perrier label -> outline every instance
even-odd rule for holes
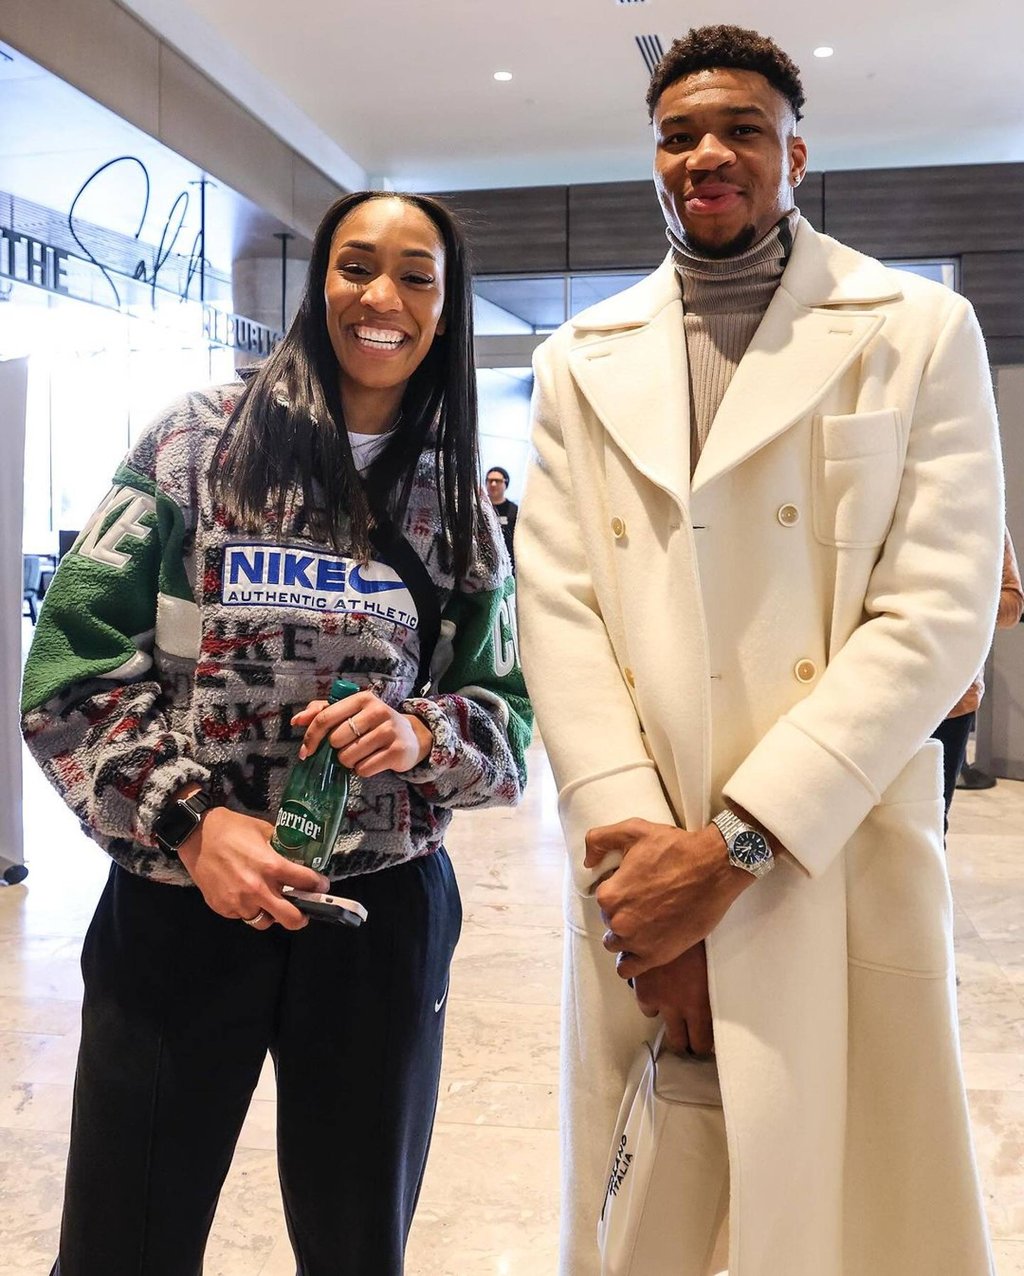
[[[334,749],[325,737],[312,755],[295,763],[286,784],[271,840],[275,849],[287,858],[326,874],[336,839],[343,823],[349,788],[349,772],[338,760]],[[335,679],[327,699],[334,703],[360,690],[357,685],[342,679]]]

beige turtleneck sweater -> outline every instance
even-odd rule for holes
[[[722,259],[703,256],[668,232],[682,289],[691,409],[691,475],[695,468],[728,385],[757,328],[780,281],[790,253],[799,213],[794,208],[754,246],[736,256]]]

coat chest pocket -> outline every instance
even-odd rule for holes
[[[897,409],[883,409],[873,412],[836,416],[824,415],[814,420],[812,449],[814,524],[815,537],[822,543],[840,548],[873,548],[882,544],[890,524],[900,484],[899,414]]]

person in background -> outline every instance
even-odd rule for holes
[[[276,1070],[278,1166],[289,1236],[303,1276],[398,1276],[426,1161],[436,1101],[450,960],[461,929],[461,899],[443,839],[455,808],[516,803],[523,789],[531,718],[518,662],[511,567],[491,507],[480,499],[469,271],[461,229],[443,205],[426,197],[361,192],[336,201],[317,228],[302,306],[281,345],[250,379],[190,394],[154,422],[116,472],[113,488],[58,569],[39,617],[22,687],[23,734],[42,770],[114,863],[83,945],[83,1018],[57,1276],[184,1276],[200,1272],[217,1199],[268,1049]],[[326,738],[352,776],[345,822],[324,876],[277,855],[268,838],[290,766]],[[369,910],[360,930],[306,921],[282,889],[327,890],[337,884]],[[337,675],[363,688],[335,705],[322,698]],[[425,651],[428,614],[445,638]]]
[[[929,734],[983,660],[995,617],[1004,513],[998,428],[984,341],[970,303],[948,288],[890,268],[814,230],[795,206],[808,155],[798,129],[804,98],[798,67],[773,40],[733,25],[693,29],[668,49],[649,82],[654,178],[671,245],[663,265],[637,285],[576,315],[535,351],[534,446],[516,538],[524,668],[553,770],[568,853],[562,1054],[562,1273],[594,1276],[602,1269],[596,1234],[627,1075],[640,1046],[661,1030],[676,1053],[713,1054],[723,1102],[712,1138],[700,1114],[678,1104],[671,1162],[647,1198],[664,1206],[644,1235],[672,1229],[671,1276],[704,1276],[726,1211],[731,1276],[989,1276],[992,1262],[959,1056],[948,883],[942,845],[940,748]]]
[[[984,693],[984,669],[978,672],[971,685],[933,734],[943,747],[945,829],[948,833],[949,813],[958,778],[964,771],[970,781],[973,775],[982,777],[982,782],[969,782],[964,787],[971,788],[988,788],[995,783],[995,779],[974,768],[968,768],[965,763],[968,740],[975,722],[976,712]],[[1007,528],[1004,533],[1002,574],[996,628],[1010,628],[1019,623],[1024,612],[1024,595],[1013,545]]]
[[[507,471],[503,467],[497,466],[489,469],[486,475],[486,488],[488,496],[498,518],[507,549],[514,568],[515,561],[513,541],[519,506],[506,497],[507,490],[510,479]]]

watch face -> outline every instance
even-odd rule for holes
[[[199,817],[176,801],[161,813],[154,825],[154,833],[159,841],[176,850],[196,828],[199,822]]]
[[[741,864],[755,866],[761,864],[766,858],[769,852],[767,841],[762,835],[754,830],[746,829],[737,834],[732,845],[732,857]]]

